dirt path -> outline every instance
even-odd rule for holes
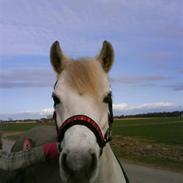
[[[183,183],[183,174],[181,173],[177,173],[169,171],[152,168],[138,165],[130,164],[124,164],[124,168],[126,171],[130,180],[130,183]]]
[[[175,170],[179,170],[183,172],[183,146],[162,144],[149,140],[145,139],[129,137],[114,136],[113,140],[111,143],[114,151],[117,155],[119,157],[123,157],[123,160],[130,160],[135,162],[135,164],[139,162],[140,165],[142,163],[147,164],[151,164],[155,166],[156,167],[162,167],[162,169],[167,169],[175,172]]]

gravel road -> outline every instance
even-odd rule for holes
[[[181,173],[177,173],[170,171],[153,168],[151,168],[143,166],[131,164],[124,164],[124,169],[125,169],[130,180],[130,183],[183,183],[183,174]]]

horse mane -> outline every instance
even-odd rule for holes
[[[69,84],[71,88],[76,89],[79,93],[81,95],[85,94],[94,96],[97,98],[101,97],[100,96],[103,84],[103,78],[104,72],[102,68],[100,63],[96,60],[92,59],[79,59],[81,60],[73,61],[69,61],[71,62],[67,65],[66,70],[68,74],[68,84]]]

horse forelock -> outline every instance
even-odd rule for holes
[[[85,94],[94,96],[96,99],[100,98],[101,92],[102,94],[102,89],[104,89],[104,76],[105,74],[99,62],[95,60],[89,59],[81,59],[77,61],[70,61],[70,62],[65,69],[65,70],[67,73],[67,81],[69,85],[72,89],[74,89],[81,95]]]

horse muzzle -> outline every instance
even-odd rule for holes
[[[61,171],[64,171],[64,173],[73,177],[78,178],[85,177],[89,178],[93,176],[94,175],[97,168],[97,163],[98,159],[97,158],[96,153],[95,153],[91,151],[83,151],[79,150],[77,151],[72,152],[70,151],[64,151],[60,156],[60,165]]]
[[[104,136],[99,124],[89,117],[84,115],[77,115],[69,118],[65,120],[59,128],[57,128],[58,141],[61,145],[61,151],[59,160],[60,168],[60,172],[61,178],[65,177],[67,181],[70,178],[74,180],[78,180],[78,182],[85,180],[90,180],[95,178],[97,174],[98,168],[98,162],[99,158],[102,154],[102,151],[107,142],[110,140],[108,130],[106,132]],[[84,138],[90,133],[90,138],[87,140]],[[80,140],[75,141],[79,135]],[[90,141],[94,142],[91,146]],[[85,136],[82,136],[82,133],[85,134]],[[68,143],[68,139],[71,141]],[[98,146],[95,146],[97,142]],[[80,131],[83,129],[83,132]],[[91,138],[92,136],[93,140]]]

